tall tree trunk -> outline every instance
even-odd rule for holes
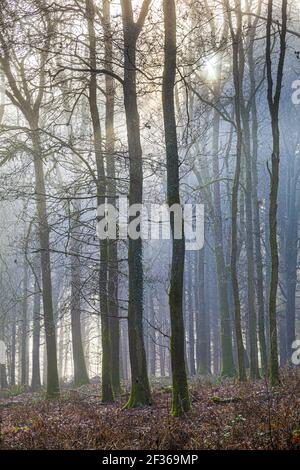
[[[170,214],[172,237],[172,260],[169,299],[171,326],[171,360],[173,385],[172,408],[172,416],[179,416],[190,410],[190,402],[184,356],[184,333],[183,310],[183,286],[185,245],[184,232],[181,239],[175,239],[174,214]],[[164,60],[163,83],[162,95],[167,165],[167,195],[169,208],[174,204],[180,205],[179,178],[179,157],[178,152],[174,100],[174,89],[176,69],[176,12],[174,0],[163,0],[164,24],[165,31],[164,46]]]
[[[245,161],[245,179],[246,183],[245,200],[246,228],[246,244],[247,266],[247,293],[248,315],[249,342],[250,350],[250,378],[254,380],[259,378],[258,354],[257,343],[257,322],[255,306],[255,286],[254,281],[255,277],[254,264],[253,222],[252,193],[252,176],[251,153],[250,140],[249,115],[246,111],[244,102],[242,100],[242,113],[243,119],[244,139]]]
[[[219,297],[220,317],[220,335],[221,357],[221,375],[231,377],[235,375],[235,370],[233,358],[232,341],[232,333],[229,306],[227,286],[228,277],[224,254],[222,210],[221,203],[221,196],[220,183],[216,181],[213,188],[213,194],[214,212],[213,223],[214,243]],[[213,151],[213,169],[214,175],[217,179],[220,173],[219,166],[219,143],[220,121],[220,114],[215,110],[213,117],[212,143]]]
[[[166,349],[167,347],[164,335],[160,335],[159,338],[159,357],[160,375],[161,377],[165,377],[166,373]],[[159,321],[162,326],[162,329],[166,328],[165,327],[166,322],[164,304],[164,298],[161,291],[158,294],[158,307]]]
[[[185,293],[185,310],[186,320],[188,335],[188,367],[190,376],[192,377],[196,375],[195,360],[195,342],[194,319],[193,291],[195,287],[195,279],[193,280],[193,259],[192,257],[193,253],[187,253],[186,256],[187,264],[188,268],[185,273],[184,291]]]
[[[24,259],[23,278],[23,288],[22,311],[21,334],[21,385],[26,386],[28,385],[28,267],[26,259]]]
[[[15,386],[16,382],[16,333],[17,335],[16,328],[16,313],[14,310],[11,326],[11,356],[10,377],[10,386]]]
[[[41,146],[37,120],[30,123],[32,137],[34,156],[35,180],[35,186],[38,221],[39,242],[41,253],[41,266],[43,293],[42,291],[43,302],[44,322],[46,346],[47,358],[47,398],[59,397],[59,383],[57,365],[57,354],[55,332],[55,326],[53,312],[52,287],[51,275],[50,252],[49,230],[46,200],[46,193],[44,171],[42,156],[42,150]]]
[[[41,386],[40,363],[40,335],[41,327],[40,323],[41,317],[41,304],[40,279],[40,269],[39,266],[36,270],[35,290],[33,308],[33,326],[32,349],[32,373],[31,388],[33,391],[38,390]]]
[[[286,48],[287,8],[287,0],[282,0],[280,40],[280,50],[277,68],[276,85],[274,96],[273,95],[273,83],[271,53],[271,32],[273,17],[273,0],[268,0],[268,9],[266,31],[266,57],[267,79],[267,93],[269,109],[271,119],[272,135],[272,154],[271,158],[272,166],[270,170],[269,225],[269,240],[271,263],[271,272],[269,298],[269,325],[270,347],[270,363],[269,372],[271,385],[275,387],[279,382],[278,352],[277,335],[277,326],[276,311],[278,280],[279,261],[278,256],[277,229],[277,199],[279,183],[280,140],[279,133],[279,108]]]
[[[8,387],[6,363],[4,364],[1,363],[0,366],[0,389],[4,389]],[[4,319],[2,318],[0,318],[0,341],[4,343],[5,345],[4,323]],[[4,351],[1,351],[1,353],[3,352],[4,354]]]
[[[89,383],[89,379],[86,366],[83,347],[81,324],[81,281],[80,252],[80,244],[78,240],[78,234],[76,231],[80,223],[80,202],[75,200],[73,203],[73,207],[74,213],[72,214],[71,227],[71,237],[70,250],[72,254],[71,259],[71,321],[72,344],[74,371],[74,382],[75,386],[78,386]]]
[[[295,167],[295,162],[293,162],[293,175],[291,179],[288,202],[288,209],[286,233],[285,250],[286,285],[286,313],[285,317],[286,321],[286,348],[287,360],[290,361],[292,354],[292,343],[294,342],[296,335],[296,297],[297,275],[298,242],[298,217],[297,208],[299,211],[299,206],[297,198],[297,186],[300,168]]]
[[[102,401],[106,402],[110,402],[114,400],[112,385],[111,370],[111,363],[110,365],[111,354],[110,335],[108,309],[107,288],[108,258],[108,239],[100,239],[100,259],[99,282],[100,305],[101,325],[102,359]],[[97,170],[97,204],[103,206],[106,200],[106,180],[102,142],[102,137],[99,112],[97,102],[97,77],[95,72],[91,72],[89,83],[89,103],[93,129],[95,155]],[[95,9],[93,0],[86,0],[86,16],[88,21],[90,68],[96,70],[97,65],[96,60],[96,38],[94,24]]]
[[[144,0],[141,9],[138,21],[134,22],[131,0],[121,0],[124,42],[124,80],[123,84],[129,156],[129,206],[143,203],[143,183],[142,152],[140,136],[140,123],[137,102],[136,77],[136,43],[148,11],[150,0]],[[129,238],[128,260],[129,278],[128,321],[129,348],[131,369],[131,395],[125,407],[129,408],[151,404],[151,396],[147,368],[143,331],[143,254],[141,238],[134,239]]]
[[[258,121],[257,116],[256,93],[255,67],[254,52],[255,36],[257,20],[250,30],[250,42],[247,55],[248,59],[250,86],[251,101],[252,133],[252,174],[253,178],[252,193],[253,215],[253,225],[255,252],[256,284],[256,289],[258,312],[258,330],[260,350],[262,375],[266,375],[268,369],[267,352],[265,333],[265,312],[264,289],[263,264],[262,255],[260,217],[260,210],[258,194],[258,170],[257,166],[258,154]]]
[[[254,167],[253,160],[254,156],[251,151],[250,120],[250,110],[248,105],[246,105],[243,93],[242,79],[244,74],[245,62],[245,55],[243,43],[240,41],[240,67],[242,70],[242,75],[240,80],[241,86],[241,114],[243,125],[244,134],[243,138],[245,162],[245,184],[246,188],[245,195],[246,231],[247,276],[248,314],[250,354],[250,378],[255,379],[259,378],[258,352],[257,341],[257,321],[255,303],[255,268],[254,264],[255,254],[254,248],[253,213],[253,176],[252,172]],[[253,54],[253,44],[255,37],[255,30],[249,17],[248,21],[249,33],[250,33],[248,51],[249,73],[250,75],[250,65],[252,65],[250,80],[250,90],[252,98],[252,105],[255,105],[255,93],[256,93],[254,73]],[[263,331],[260,331],[260,338],[262,338]],[[251,130],[255,131],[255,126],[253,125]],[[257,136],[254,135],[253,142]],[[262,363],[264,358],[262,356]]]
[[[235,116],[237,137],[236,152],[236,162],[234,178],[232,190],[231,213],[232,226],[231,231],[231,275],[235,312],[235,326],[237,349],[238,360],[239,380],[242,381],[246,380],[246,373],[244,359],[244,350],[242,334],[241,319],[241,310],[239,288],[237,268],[238,256],[238,199],[241,168],[242,143],[241,108],[240,104],[241,96],[241,80],[239,64],[239,52],[241,37],[241,14],[239,10],[237,13],[237,32],[234,31],[230,10],[228,10],[229,19],[232,42],[233,58],[233,76],[235,92]]]
[[[111,358],[112,380],[112,386],[115,396],[121,393],[120,375],[120,333],[118,295],[118,247],[117,240],[110,240],[108,248],[108,291],[110,295],[109,305],[108,305],[110,320]],[[105,126],[106,134],[106,153],[108,185],[108,202],[116,207],[116,194],[115,155],[114,112],[115,90],[114,79],[110,74],[105,74],[106,108]],[[105,54],[105,67],[109,72],[113,72],[113,47],[112,34],[110,15],[110,0],[103,0],[103,27],[105,36],[104,40]]]
[[[148,300],[147,304],[148,310],[147,315],[149,324],[147,329],[148,331],[148,369],[150,377],[155,377],[156,367],[156,341],[155,318],[155,310],[153,297],[153,293],[149,292],[147,296]]]
[[[209,298],[211,293],[209,287],[210,283],[205,281],[208,277],[208,273],[205,274],[205,248],[203,247],[201,251],[196,255],[197,283],[197,290],[198,294],[197,298],[198,314],[196,317],[197,331],[197,373],[206,375],[211,372],[210,359],[210,343],[211,339],[210,335],[209,302]]]

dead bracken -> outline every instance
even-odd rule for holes
[[[126,397],[120,398],[116,403],[105,405],[101,403],[98,392],[99,384],[79,388],[75,401],[72,393],[65,392],[61,400],[45,400],[37,395],[23,394],[11,399],[1,399],[1,434],[0,449],[102,449],[107,450],[126,449],[169,450],[192,449],[300,449],[300,382],[295,370],[287,370],[283,373],[281,385],[275,390],[270,390],[265,381],[245,384],[239,384],[232,380],[225,380],[219,384],[199,381],[190,386],[193,407],[191,412],[180,418],[174,418],[169,415],[170,395],[159,390],[154,391],[154,405],[140,409],[122,410]]]

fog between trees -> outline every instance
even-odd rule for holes
[[[1,78],[0,131],[0,338],[7,346],[6,364],[1,366],[1,388],[21,386],[34,391],[44,386],[49,398],[58,397],[64,386],[78,386],[99,380],[103,402],[113,402],[125,387],[131,389],[126,408],[152,404],[152,387],[172,383],[172,415],[179,416],[191,409],[188,380],[210,375],[236,378],[241,381],[269,378],[271,387],[280,383],[280,367],[292,366],[293,343],[299,334],[299,264],[300,166],[297,86],[299,71],[299,5],[296,1],[160,0],[76,0],[51,2],[47,0],[2,0],[0,16],[0,70]],[[203,204],[205,212],[205,241],[202,250],[187,250],[184,238],[177,239],[174,234],[174,220],[171,216],[171,240],[99,239],[96,234],[97,207],[106,202],[116,207],[120,196],[128,198],[128,204]]]

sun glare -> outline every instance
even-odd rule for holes
[[[207,58],[204,63],[204,74],[206,79],[211,80],[215,80],[219,77],[216,76],[218,75],[217,70],[217,65],[218,65],[216,56],[212,56],[208,58]]]

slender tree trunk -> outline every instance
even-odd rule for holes
[[[184,285],[185,299],[185,309],[186,319],[188,334],[188,363],[189,373],[191,377],[196,376],[195,359],[195,342],[194,319],[193,291],[195,284],[193,281],[193,264],[192,253],[187,253],[186,257],[188,269],[185,273],[185,281]]]
[[[238,254],[238,199],[241,168],[242,144],[241,109],[240,105],[241,95],[241,79],[239,65],[239,52],[241,37],[241,23],[240,12],[238,12],[237,25],[237,30],[235,33],[233,28],[231,14],[229,13],[230,28],[231,32],[233,55],[233,76],[235,92],[235,114],[237,138],[236,151],[236,162],[234,178],[232,190],[231,213],[232,226],[231,231],[231,276],[234,302],[235,312],[235,326],[237,349],[238,360],[239,380],[242,381],[246,380],[246,373],[244,361],[244,350],[242,334],[241,319],[241,310],[239,288],[237,268]]]
[[[241,103],[241,114],[243,125],[243,146],[245,161],[245,204],[246,226],[246,244],[247,266],[247,291],[249,338],[250,352],[250,378],[255,380],[259,378],[258,352],[257,341],[257,322],[255,300],[255,270],[254,261],[255,257],[254,246],[253,215],[253,177],[252,173],[253,167],[253,155],[251,151],[250,132],[250,111],[245,102],[243,94],[243,88],[242,81],[244,73],[245,63],[245,54],[243,44],[240,40],[239,54],[240,58],[240,67],[242,71],[240,80],[241,86],[241,91],[240,95]],[[251,28],[251,22],[248,20],[250,35],[250,45],[248,48],[253,48],[254,34]],[[255,97],[255,83],[254,88],[250,76],[251,91],[254,95],[252,98],[252,104]]]
[[[57,365],[57,355],[53,309],[52,291],[51,270],[49,244],[49,231],[47,210],[46,203],[46,195],[44,171],[42,156],[42,150],[38,130],[38,121],[30,123],[32,134],[32,138],[34,154],[35,181],[36,201],[37,205],[38,221],[39,241],[41,253],[41,270],[42,274],[44,323],[47,357],[47,398],[59,397],[59,383]]]
[[[41,327],[40,323],[41,315],[41,295],[39,281],[40,283],[40,269],[36,268],[36,274],[37,278],[34,285],[35,289],[33,309],[33,328],[32,351],[32,373],[31,388],[33,391],[38,390],[41,386],[40,363],[40,333]]]
[[[201,375],[207,375],[210,371],[210,362],[209,357],[210,341],[209,322],[207,304],[204,300],[206,296],[205,295],[205,248],[203,247],[196,256],[196,299],[195,303],[197,306],[196,321],[197,341],[196,345],[197,359],[197,373]],[[209,282],[206,287],[208,290]],[[207,293],[207,298],[209,297],[209,293]]]
[[[235,375],[235,370],[233,358],[232,343],[232,335],[227,286],[228,277],[224,254],[222,210],[221,203],[221,197],[220,184],[217,180],[214,185],[213,191],[214,211],[213,229],[216,266],[219,297],[220,315],[220,335],[221,357],[221,375],[231,377]],[[213,171],[216,178],[220,174],[219,165],[219,145],[220,115],[215,109],[213,119],[212,143],[213,149]]]
[[[27,360],[28,352],[28,267],[26,259],[24,259],[23,280],[23,289],[22,312],[21,335],[21,385],[26,386],[28,385],[28,358]]]
[[[129,376],[128,363],[128,358],[129,354],[128,349],[128,332],[125,324],[123,323],[121,330],[121,343],[122,355],[121,359],[122,359],[121,365],[122,363],[121,376],[123,380],[128,381]]]
[[[0,364],[0,388],[2,389],[6,389],[8,386],[7,378],[6,365],[4,364]]]
[[[78,235],[76,231],[80,223],[80,205],[79,201],[74,201],[73,206],[74,214],[72,215],[71,226],[71,237],[70,249],[72,254],[71,259],[71,322],[72,344],[74,371],[74,382],[75,386],[78,386],[89,383],[89,379],[86,366],[83,347],[81,324],[81,271],[79,254],[80,256],[80,248],[78,240]]]
[[[297,201],[297,186],[299,170],[294,167],[294,168],[291,184],[291,190],[289,191],[288,210],[286,233],[285,254],[286,280],[286,348],[287,360],[290,361],[292,354],[292,343],[294,342],[296,335],[296,297],[297,275],[298,242],[298,226]]]
[[[150,377],[155,377],[156,367],[156,341],[155,318],[155,310],[153,297],[153,293],[149,291],[148,298],[148,310],[147,315],[149,324],[148,325],[148,368]]]
[[[112,385],[115,396],[121,393],[120,378],[120,333],[118,295],[118,247],[117,240],[110,240],[108,248],[108,279],[109,305],[111,352]],[[116,207],[116,193],[115,157],[114,112],[115,90],[114,80],[112,76],[105,74],[106,105],[106,116],[105,120],[106,138],[106,153],[108,185],[108,202]],[[104,41],[105,49],[105,66],[108,71],[113,72],[113,49],[112,34],[110,16],[110,0],[103,0],[103,25],[105,37]]]
[[[123,85],[127,132],[129,160],[129,175],[130,179],[129,188],[129,206],[143,203],[143,183],[142,152],[140,136],[140,122],[137,103],[136,76],[136,43],[149,7],[150,1],[144,0],[142,6],[138,21],[134,23],[131,0],[121,0],[124,41],[124,80]],[[129,347],[131,370],[131,395],[125,407],[129,408],[151,404],[151,397],[148,376],[143,331],[143,254],[141,238],[134,239],[129,238],[128,260],[129,278],[128,323]]]
[[[160,335],[159,338],[159,357],[160,375],[161,377],[165,377],[166,373],[166,343],[164,335]],[[160,292],[158,295],[158,302],[159,320],[161,325],[163,330],[165,327],[166,320],[165,316],[165,312],[162,293]]]
[[[64,319],[63,316],[60,320],[59,328],[58,347],[58,366],[59,376],[59,380],[62,381],[63,377],[63,363],[64,343],[64,330],[65,332],[64,323]]]
[[[242,109],[244,136],[245,162],[245,171],[246,189],[245,193],[246,231],[246,243],[247,265],[247,292],[248,314],[249,341],[250,349],[250,378],[254,380],[259,378],[258,354],[257,343],[257,323],[255,305],[255,288],[254,279],[255,275],[254,266],[254,254],[253,231],[252,189],[252,172],[251,159],[250,140],[249,115],[247,114],[243,102]]]
[[[16,382],[16,375],[15,377],[16,369],[16,312],[13,312],[13,317],[11,327],[11,357],[10,378],[10,384],[11,386],[15,386]]]
[[[271,385],[275,387],[279,382],[278,352],[277,335],[277,326],[276,311],[278,280],[279,261],[278,256],[277,229],[277,199],[279,183],[280,138],[279,135],[279,108],[284,66],[286,46],[287,10],[287,0],[282,0],[280,40],[280,50],[277,71],[275,93],[273,97],[273,84],[271,54],[271,34],[273,11],[273,0],[268,0],[268,8],[266,32],[266,55],[267,77],[267,90],[268,102],[271,120],[272,134],[272,150],[270,176],[269,219],[269,240],[271,263],[271,272],[269,298],[269,325],[270,347],[270,365],[269,372]]]
[[[101,325],[102,357],[102,401],[106,402],[110,402],[114,400],[113,394],[111,372],[111,363],[110,365],[111,354],[110,335],[108,309],[107,288],[108,258],[108,240],[104,239],[100,241],[100,259],[99,282]],[[97,202],[98,206],[105,204],[107,186],[106,181],[102,143],[102,137],[99,112],[97,102],[97,77],[95,72],[91,72],[89,83],[89,103],[93,129],[95,154],[97,170]],[[88,22],[89,42],[90,67],[94,70],[96,69],[96,38],[94,26],[94,20],[95,12],[93,0],[86,0],[86,14]]]
[[[0,364],[0,389],[4,389],[8,387],[7,376],[6,364]],[[4,324],[4,319],[2,318],[0,318],[0,340],[5,343]]]
[[[187,380],[184,356],[184,333],[183,310],[183,286],[185,245],[184,232],[181,238],[176,240],[174,230],[174,214],[170,214],[171,218],[172,242],[172,261],[170,285],[169,300],[171,323],[171,360],[173,385],[172,412],[172,416],[179,416],[188,411],[191,407]],[[170,208],[174,204],[180,205],[179,178],[179,158],[178,154],[174,99],[174,89],[176,69],[176,15],[175,2],[172,0],[163,0],[164,24],[165,31],[164,48],[164,59],[163,88],[162,93],[167,165],[167,188],[168,204]]]
[[[252,132],[252,151],[253,155],[252,162],[252,172],[253,178],[252,193],[253,215],[253,225],[255,252],[256,284],[256,289],[258,312],[258,330],[260,350],[262,375],[266,375],[268,369],[266,340],[265,335],[265,313],[264,290],[263,263],[262,256],[260,214],[260,210],[258,194],[258,171],[257,167],[258,153],[258,123],[257,116],[256,93],[255,66],[253,50],[254,46],[256,27],[253,26],[250,37],[250,45],[248,49],[248,58],[250,85],[250,92],[252,97],[251,102]]]

